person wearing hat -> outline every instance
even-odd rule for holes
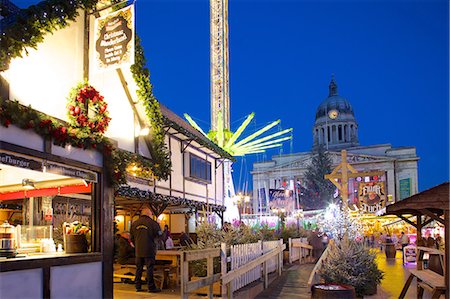
[[[131,241],[135,244],[136,265],[135,284],[137,292],[141,291],[141,278],[144,265],[146,266],[148,291],[153,293],[160,292],[162,289],[157,288],[153,276],[153,269],[156,262],[156,247],[157,241],[162,234],[159,224],[151,218],[153,214],[148,206],[143,206],[139,219],[134,222],[131,227]]]

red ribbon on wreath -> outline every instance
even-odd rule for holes
[[[69,121],[74,128],[79,128],[93,134],[103,134],[106,130],[111,119],[107,110],[108,104],[104,101],[104,97],[100,95],[96,89],[87,83],[80,83],[70,93],[68,101],[68,117]]]

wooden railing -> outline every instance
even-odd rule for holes
[[[264,242],[260,242],[252,244],[245,244],[227,247],[225,243],[221,243],[221,248],[187,251],[182,252],[180,257],[181,271],[181,298],[186,299],[190,293],[203,287],[208,287],[208,297],[213,298],[213,284],[216,282],[221,282],[221,292],[222,298],[232,298],[234,291],[258,279],[262,278],[264,283],[264,288],[268,288],[268,275],[271,271],[270,266],[274,265],[273,271],[277,271],[279,276],[281,275],[283,264],[283,251],[286,247],[282,240],[277,241],[272,241],[264,246]],[[189,275],[189,262],[195,261],[206,259],[207,275],[196,280],[190,280]],[[220,256],[221,262],[221,273],[213,274],[213,259]],[[234,266],[228,272],[228,261]],[[233,256],[228,256],[228,252],[232,253],[235,248]],[[257,251],[257,254],[253,254],[251,250]]]
[[[329,252],[330,249],[333,242],[333,240],[330,240],[328,245],[317,262],[315,266],[312,271],[308,280],[308,290],[310,293],[312,285],[316,284],[320,282],[320,275],[319,273],[325,260],[327,259]]]
[[[231,282],[235,280],[258,267],[262,270],[262,276],[264,285],[264,289],[268,287],[268,275],[270,272],[269,266],[274,257],[277,261],[277,267],[278,275],[281,275],[283,264],[283,251],[286,247],[282,240],[274,242],[278,242],[277,246],[269,251],[265,252],[260,256],[242,265],[238,268],[228,271],[227,270],[227,248],[225,243],[222,243],[221,250],[221,264],[222,274],[221,278],[222,284],[222,298],[233,298],[233,291],[231,287]]]
[[[188,298],[189,293],[202,287],[209,286],[208,291],[208,297],[212,299],[213,297],[213,283],[219,281],[221,277],[221,273],[213,274],[213,259],[220,256],[221,252],[219,248],[214,248],[212,249],[197,250],[187,251],[183,251],[180,258],[181,268],[181,298],[186,299]],[[199,278],[198,280],[192,281],[189,280],[189,262],[206,259],[207,261],[207,276]]]
[[[306,238],[289,238],[288,242],[289,250],[289,263],[291,264],[296,261],[298,260],[300,263],[305,262],[308,257],[312,259],[312,253],[313,247],[307,243],[307,242]]]

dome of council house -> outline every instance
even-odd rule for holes
[[[333,77],[329,86],[329,95],[319,106],[316,112],[316,120],[327,115],[330,111],[335,110],[341,115],[347,115],[347,120],[349,115],[354,119],[354,114],[353,109],[349,101],[342,97],[338,95],[336,82]]]

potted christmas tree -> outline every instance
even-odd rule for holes
[[[375,261],[376,256],[362,241],[358,241],[345,236],[341,241],[330,244],[328,256],[323,265],[320,274],[325,283],[335,283],[339,284],[350,285],[354,287],[357,296],[371,295],[376,293],[377,287],[383,277],[383,272],[379,270]]]

